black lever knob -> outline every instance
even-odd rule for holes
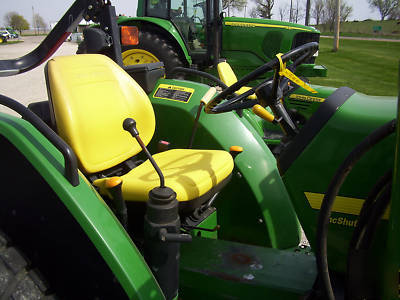
[[[136,127],[136,121],[134,119],[130,118],[126,118],[123,122],[123,129],[127,131],[135,138],[139,135],[139,133]]]

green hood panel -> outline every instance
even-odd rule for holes
[[[254,27],[275,28],[289,30],[302,30],[300,31],[319,33],[319,31],[315,28],[298,24],[268,19],[251,18],[229,17],[225,17],[223,20],[225,26],[244,27]]]

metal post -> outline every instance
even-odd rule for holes
[[[337,52],[339,48],[339,42],[340,24],[340,0],[336,0],[336,14],[334,30],[334,39],[333,52]]]
[[[289,22],[293,22],[293,2],[292,4],[293,0],[291,0],[290,3],[290,11]]]

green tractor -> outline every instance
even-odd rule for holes
[[[315,93],[288,83],[286,75],[314,55],[318,48],[318,43],[307,43],[269,61],[222,91],[198,82],[164,78],[164,69],[160,63],[131,66],[123,66],[114,6],[109,1],[77,0],[53,30],[34,51],[18,59],[0,61],[0,76],[11,76],[30,70],[47,59],[77,25],[83,16],[101,24],[95,40],[109,45],[107,55],[89,54],[53,58],[46,64],[45,73],[49,99],[27,106],[0,94],[0,103],[19,113],[21,118],[0,113],[0,139],[5,167],[1,177],[4,187],[0,208],[0,294],[1,298],[36,297],[123,299],[227,299],[335,299],[398,299],[399,244],[398,157],[400,134],[396,132],[397,102],[393,97],[370,97],[345,87],[338,89],[314,86]],[[273,73],[273,77],[253,87],[258,99],[248,100],[246,94],[234,94],[242,87],[266,73]],[[269,107],[273,114],[270,127],[264,127],[264,121],[245,109],[257,103]],[[286,99],[303,99],[307,116],[301,124],[298,115],[288,111]],[[311,246],[299,246],[300,223]],[[279,138],[263,136],[273,129],[280,132]]]
[[[118,25],[122,27],[129,26],[134,26],[134,30],[126,31],[122,30],[122,35],[128,38],[122,38],[122,57],[124,65],[130,65],[159,62],[164,62],[167,76],[171,76],[171,71],[177,67],[190,67],[211,72],[216,71],[211,66],[216,66],[221,58],[227,60],[239,78],[274,58],[277,53],[283,53],[308,42],[318,42],[320,33],[314,28],[275,20],[229,17],[225,17],[221,10],[221,1],[217,0],[138,0],[137,17],[119,16]],[[315,57],[311,57],[297,70],[299,74],[305,76],[326,76],[326,69],[322,66],[315,66]],[[84,42],[80,47],[79,52],[87,52],[86,45]]]

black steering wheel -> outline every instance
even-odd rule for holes
[[[240,80],[223,91],[207,103],[205,110],[206,113],[214,114],[226,112],[239,109],[249,108],[261,101],[264,106],[268,105],[272,106],[278,102],[282,96],[282,86],[287,85],[288,79],[286,78],[282,79],[279,73],[281,62],[277,57],[248,74]],[[295,48],[286,53],[281,56],[281,60],[283,64],[291,60],[292,64],[287,68],[294,73],[295,68],[315,53],[318,49],[318,42],[311,42]],[[231,96],[241,88],[251,81],[256,79],[263,74],[273,70],[275,70],[275,74],[272,79],[268,79],[259,84],[248,91],[240,95]],[[248,100],[247,97],[254,93],[257,93],[258,100]]]

